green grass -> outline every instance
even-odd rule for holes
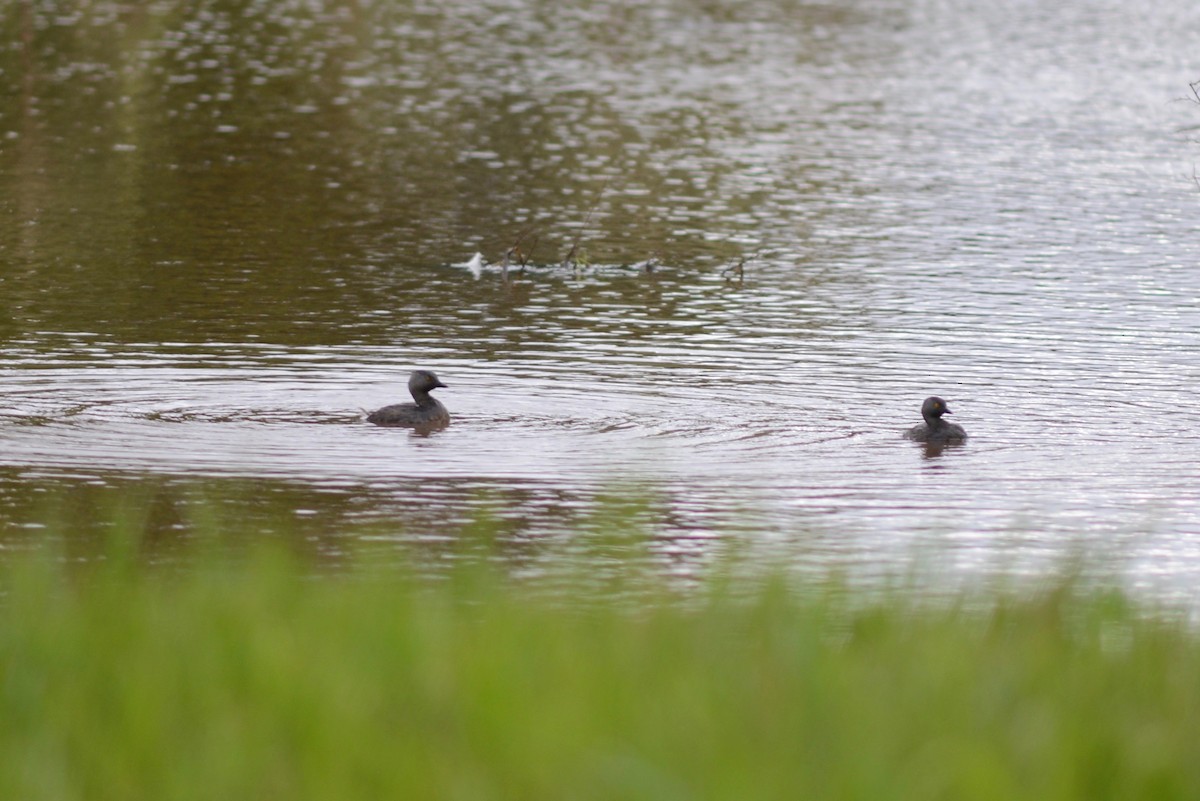
[[[610,542],[605,579],[574,583],[566,574],[517,580],[497,569],[465,566],[426,580],[387,566],[322,569],[278,546],[196,555],[192,564],[146,567],[130,549],[114,549],[105,560],[64,561],[42,549],[5,561],[0,576],[0,799],[253,799],[670,800],[677,799],[1159,799],[1200,797],[1200,638],[1177,619],[1144,614],[1117,595],[1067,583],[1038,592],[935,602],[901,591],[866,598],[832,581],[822,586],[731,580],[683,593],[655,589],[638,558],[624,571]]]

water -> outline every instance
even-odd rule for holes
[[[1172,0],[1149,14],[1106,0],[1056,6],[1019,2],[678,3],[360,3],[188,4],[163,1],[146,5],[13,3],[6,9],[0,125],[0,521],[12,529],[37,525],[44,492],[152,485],[168,505],[188,502],[200,481],[237,509],[279,505],[323,538],[370,530],[382,543],[449,536],[483,504],[498,511],[514,541],[570,533],[610,495],[648,498],[642,517],[665,553],[688,565],[732,532],[784,560],[878,577],[935,551],[950,582],[998,568],[1037,572],[1081,554],[1156,597],[1191,601],[1200,576],[1199,411],[1193,397],[1200,333],[1200,191],[1191,179],[1200,108],[1188,102],[1200,8]],[[364,425],[360,411],[405,399],[406,373],[417,365],[438,371],[454,424],[431,437]],[[900,439],[929,393],[945,396],[971,441],[935,455]],[[516,243],[531,263],[505,272],[496,263]],[[583,263],[560,263],[574,243]],[[471,270],[476,251],[493,264]]]

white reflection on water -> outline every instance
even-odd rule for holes
[[[554,498],[520,505],[527,528],[552,532],[570,521],[551,510],[609,486],[636,487],[668,497],[669,514],[655,524],[663,539],[681,541],[732,531],[749,531],[769,542],[795,542],[794,556],[887,573],[932,544],[964,570],[1047,567],[1080,548],[1097,560],[1137,569],[1135,579],[1172,593],[1190,585],[1200,568],[1190,539],[1200,518],[1193,489],[1200,477],[1200,414],[1189,410],[1187,389],[1174,383],[1141,382],[1142,397],[1116,403],[1105,387],[1035,375],[1027,386],[992,379],[988,369],[966,370],[970,355],[949,360],[962,374],[946,390],[971,441],[933,457],[902,438],[928,388],[911,361],[925,356],[893,331],[859,333],[852,347],[832,336],[792,350],[723,350],[710,365],[667,345],[626,354],[618,347],[582,349],[541,361],[523,355],[509,362],[468,363],[442,358],[431,364],[450,386],[441,395],[455,417],[450,429],[428,436],[367,425],[357,410],[400,398],[406,373],[385,348],[290,350],[252,346],[100,352],[81,364],[18,368],[4,372],[3,461],[46,475],[154,473],[183,476],[237,476],[298,482],[370,499],[362,514],[384,516],[416,504],[448,524],[461,522],[484,488],[544,491]]]

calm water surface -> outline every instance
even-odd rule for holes
[[[4,8],[0,71],[0,520],[11,530],[36,530],[52,489],[93,501],[107,490],[150,485],[170,506],[192,502],[199,482],[236,509],[283,508],[320,536],[370,536],[384,542],[449,536],[484,505],[500,516],[514,541],[569,533],[610,495],[642,497],[641,520],[683,565],[732,532],[798,564],[883,576],[932,551],[961,579],[999,568],[1037,572],[1080,553],[1160,597],[1193,599],[1200,582],[1200,192],[1190,176],[1199,155],[1200,108],[1182,100],[1200,74],[1194,43],[1200,5],[1171,0],[1148,13],[1111,0],[1055,5],[1000,0],[691,3],[381,2],[178,3],[13,3]],[[360,411],[404,399],[406,374],[416,365],[439,371],[454,424],[431,437],[367,426]],[[970,443],[935,455],[900,439],[927,394],[946,396]],[[527,270],[498,267],[511,245],[530,255]],[[561,264],[574,243],[581,264]]]

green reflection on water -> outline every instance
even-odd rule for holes
[[[444,481],[431,488],[426,481],[412,481],[407,489],[389,484],[384,498],[378,486],[354,485],[320,487],[267,479],[193,479],[101,471],[89,476],[35,477],[11,468],[0,468],[0,552],[17,553],[52,547],[69,560],[87,562],[109,557],[115,548],[145,564],[189,566],[210,544],[240,552],[263,541],[274,542],[334,566],[351,557],[433,574],[462,559],[500,564],[519,570],[591,565],[597,571],[608,558],[628,559],[633,541],[673,552],[659,563],[679,567],[703,556],[696,546],[679,551],[691,533],[678,525],[668,499],[645,487],[635,492],[619,486],[572,491],[543,486]],[[206,542],[215,535],[220,543]]]
[[[0,53],[7,89],[0,98],[0,185],[7,213],[0,227],[5,337],[33,331],[95,331],[138,340],[258,339],[303,344],[394,338],[415,316],[488,298],[499,322],[520,304],[443,266],[466,260],[477,248],[494,260],[524,231],[538,231],[538,262],[554,265],[578,237],[594,263],[617,265],[658,255],[688,276],[743,254],[747,246],[729,241],[739,228],[752,227],[759,196],[722,186],[740,167],[711,150],[710,141],[755,136],[728,103],[682,86],[677,101],[659,97],[672,78],[646,73],[641,45],[674,20],[603,4],[571,13],[546,5],[506,15],[484,6],[450,7],[391,4],[92,3],[62,4],[53,9],[22,1],[0,11],[0,28],[11,45]],[[690,57],[678,42],[664,40],[651,65]],[[706,25],[708,11],[674,9],[678,13]],[[786,16],[800,32],[808,23]]]

